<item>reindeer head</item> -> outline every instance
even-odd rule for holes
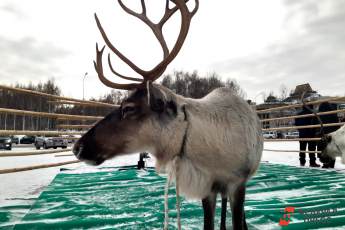
[[[334,159],[339,156],[341,157],[341,161],[344,165],[345,163],[345,125],[342,126],[342,127],[335,131],[326,135],[325,136],[320,142],[320,149],[322,150],[322,154],[324,154]]]
[[[128,8],[123,4],[122,0],[118,0],[119,4],[125,12],[138,18],[149,26],[161,45],[163,52],[163,60],[150,71],[142,70],[133,63],[117,49],[112,44],[109,40],[96,14],[95,15],[96,23],[107,46],[123,61],[137,73],[142,76],[143,79],[128,77],[121,74],[114,70],[111,63],[110,54],[108,56],[108,63],[111,71],[117,76],[124,79],[138,82],[139,83],[120,84],[109,81],[104,75],[102,61],[103,52],[105,47],[99,50],[96,44],[96,60],[94,63],[95,68],[100,80],[107,86],[117,89],[133,90],[130,96],[122,102],[120,106],[98,123],[78,140],[74,147],[73,151],[77,158],[86,162],[97,165],[112,157],[122,154],[126,154],[144,151],[149,151],[154,154],[158,158],[169,158],[168,154],[164,152],[168,149],[172,155],[178,147],[173,141],[182,141],[183,131],[186,125],[184,120],[185,116],[183,105],[179,102],[179,97],[164,87],[151,83],[161,76],[171,61],[176,57],[182,46],[188,32],[191,20],[198,9],[199,1],[195,0],[195,8],[190,12],[186,4],[189,0],[166,0],[165,12],[161,20],[156,24],[149,19],[146,14],[145,0],[141,0],[142,12],[137,13]],[[170,52],[163,35],[162,28],[169,18],[178,10],[181,12],[181,27],[179,35],[175,44]],[[170,1],[176,5],[171,8],[169,6]]]

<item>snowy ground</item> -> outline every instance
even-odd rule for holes
[[[7,174],[0,174],[0,179],[1,183],[0,190],[0,207],[16,204],[19,200],[38,197],[41,192],[52,180],[59,171],[60,167],[56,167],[54,168],[42,169],[30,171]],[[0,157],[0,169],[4,169],[18,167],[22,167],[26,166],[75,160],[75,156],[59,157],[55,157],[58,155],[67,154],[72,152],[65,152],[56,154],[16,157]],[[299,166],[298,153],[280,152],[268,152],[264,151],[262,161],[273,163],[286,164],[286,165]],[[99,167],[132,165],[137,163],[138,158],[138,154],[121,157],[106,162]],[[273,149],[296,150],[298,149],[298,142],[267,142],[265,145],[265,149]],[[78,172],[87,172],[99,170],[97,167],[88,166],[83,163],[78,163],[72,165],[62,166],[66,168],[74,168],[78,170]],[[12,151],[21,151],[34,150],[33,146],[28,145],[17,148],[15,146]],[[340,160],[337,160],[335,169],[339,171],[345,171],[345,165],[341,165]],[[148,166],[154,166],[154,159],[148,159]],[[0,150],[0,154],[6,151]],[[309,161],[307,157],[307,166]]]
[[[262,161],[270,162],[271,163],[276,163],[294,166],[298,166],[299,168],[299,153],[295,152],[279,152],[263,151]],[[299,148],[299,142],[265,142],[264,149],[275,150],[298,150]],[[345,171],[345,165],[341,164],[340,162],[340,158],[337,158],[336,165],[335,163],[335,170],[340,171]],[[307,153],[306,156],[306,167],[309,167],[309,158]],[[317,160],[318,164],[322,165],[322,163],[321,163]],[[323,169],[321,170],[325,170],[327,169]],[[334,170],[334,169],[330,169],[330,170]]]
[[[138,160],[138,154],[133,154],[135,155],[121,157],[108,161],[97,167],[89,166],[83,163],[79,163],[51,168],[5,174],[0,174],[0,207],[16,204],[23,199],[26,199],[38,197],[42,190],[48,185],[49,185],[56,175],[60,172],[60,168],[78,169],[76,170],[81,173],[86,172],[96,171],[101,167],[109,167],[131,165],[136,164]],[[56,157],[59,155],[72,154],[72,152],[62,152],[62,153],[39,155],[14,157],[0,157],[0,169],[5,169],[52,163],[64,162],[65,161],[76,160],[75,156],[70,156]],[[15,147],[10,151],[0,150],[0,154],[5,153],[31,151],[36,151],[33,145],[20,145]],[[154,166],[154,159],[150,159],[146,162],[148,166]]]

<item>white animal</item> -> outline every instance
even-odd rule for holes
[[[324,140],[324,142],[326,145],[325,150],[324,148],[323,154],[325,154],[329,156],[334,159],[337,157],[341,157],[341,161],[344,165],[345,163],[345,125],[343,125],[340,129],[336,130],[336,131],[326,135],[326,140]]]

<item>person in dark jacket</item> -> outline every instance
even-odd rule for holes
[[[316,147],[316,142],[314,141],[299,141],[300,147],[300,151],[299,156],[300,164],[301,166],[305,166],[306,160],[306,152],[301,152],[306,150],[308,145],[308,151],[315,151]],[[315,130],[310,128],[300,128],[302,129],[298,129],[299,133],[299,138],[314,138],[315,136]],[[303,126],[312,125],[313,121],[313,117],[303,117],[301,118],[296,118],[295,121],[295,125],[298,126]],[[320,167],[320,165],[316,163],[316,158],[315,153],[309,153],[310,168],[311,167]],[[297,114],[300,115],[311,114],[312,112],[304,106],[303,105],[302,109],[303,110]],[[309,106],[310,109],[313,109],[313,105]]]
[[[325,115],[321,115],[320,118],[323,124],[336,123],[340,122],[339,121],[337,114],[329,114]],[[324,155],[320,155],[320,160],[323,164],[322,168],[334,168],[335,164],[335,159],[333,159],[329,157]],[[326,112],[330,111],[337,110],[337,106],[335,104],[331,104],[327,102],[325,102],[319,105],[319,112]],[[328,134],[333,132],[340,128],[340,124],[339,126],[324,127],[323,130],[324,134]],[[317,148],[318,146],[318,151],[323,151],[323,145],[320,144],[322,143],[318,143]],[[317,136],[321,137],[320,129],[317,129]],[[314,124],[319,124],[319,120],[315,118],[314,119]]]

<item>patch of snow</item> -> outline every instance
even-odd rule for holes
[[[263,153],[262,160],[271,163],[285,164],[286,165],[296,166],[300,167],[299,157],[299,153],[297,152],[278,152],[264,151]],[[289,142],[290,141],[286,142],[265,142],[264,145],[264,149],[277,150],[299,150],[299,142],[295,141]],[[340,158],[337,158],[335,166],[335,171],[336,170],[345,170],[345,165],[341,164]],[[309,154],[306,154],[306,162],[307,162],[305,167],[309,167]],[[321,165],[323,164],[317,159],[317,163]],[[322,169],[325,170],[334,170],[334,169]]]

